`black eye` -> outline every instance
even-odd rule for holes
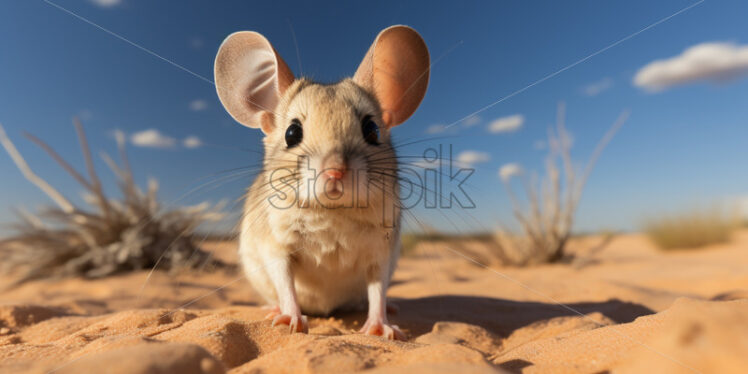
[[[376,123],[372,120],[370,116],[366,116],[362,121],[362,131],[364,139],[368,144],[375,145],[379,145],[379,129]]]
[[[288,148],[291,148],[299,144],[302,140],[303,136],[303,132],[300,121],[297,119],[293,119],[290,124],[286,131],[285,136],[285,140]]]

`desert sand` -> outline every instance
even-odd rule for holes
[[[310,334],[291,334],[284,326],[271,327],[260,299],[239,272],[184,273],[138,272],[97,280],[72,279],[35,281],[0,293],[0,372],[26,373],[320,373],[339,372],[400,373],[511,372],[598,373],[603,372],[748,373],[748,231],[742,231],[730,243],[694,250],[660,252],[641,235],[619,235],[600,251],[593,250],[601,239],[592,237],[574,240],[570,249],[576,258],[575,262],[523,268],[499,267],[480,243],[445,244],[439,243],[422,244],[401,260],[388,295],[400,310],[389,318],[410,336],[407,342],[388,341],[355,333],[365,319],[365,312],[351,312],[323,318],[310,318]],[[207,247],[226,261],[236,261],[234,243],[213,243]]]

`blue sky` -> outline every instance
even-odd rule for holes
[[[51,0],[55,4],[163,57],[156,57],[44,1],[11,0],[0,3],[0,121],[34,169],[75,201],[81,189],[40,150],[20,136],[24,130],[43,138],[76,165],[83,165],[70,118],[81,115],[95,153],[115,150],[111,132],[117,128],[130,135],[150,129],[157,129],[162,138],[140,134],[141,143],[161,144],[162,148],[128,146],[139,182],[152,175],[160,180],[165,201],[172,201],[217,172],[257,163],[258,155],[241,149],[260,149],[261,132],[241,127],[222,108],[212,85],[195,75],[211,79],[215,52],[225,36],[239,30],[256,30],[267,37],[294,71],[327,83],[352,74],[378,31],[392,24],[408,24],[420,32],[429,46],[433,63],[428,93],[417,113],[394,133],[403,142],[437,136],[446,137],[432,143],[452,144],[456,154],[474,150],[476,172],[468,181],[477,208],[469,211],[413,211],[419,220],[441,228],[465,231],[491,228],[497,221],[511,222],[510,206],[498,177],[499,166],[516,162],[528,170],[541,169],[545,151],[537,148],[555,119],[558,102],[566,103],[568,130],[574,135],[574,156],[583,162],[621,111],[631,110],[630,119],[603,154],[587,186],[578,215],[578,230],[636,229],[648,216],[748,195],[748,82],[744,57],[748,34],[745,24],[748,2],[708,0],[645,30],[697,1],[557,1],[433,2],[428,6],[413,2],[300,2],[192,1],[100,0],[93,1]],[[665,78],[665,88],[655,92],[634,84],[634,76],[653,61],[678,57],[689,48],[715,42],[731,44],[733,56],[702,55],[731,63],[730,77],[714,81],[715,72],[695,72],[696,76],[671,77],[661,69],[650,73],[649,87]],[[49,201],[22,177],[4,152],[0,154],[0,222],[12,222],[11,207],[22,206],[33,209]],[[190,196],[179,203],[238,198],[252,178],[248,176]],[[522,123],[514,132],[490,132],[494,120],[520,114]],[[448,125],[519,90],[523,90],[478,114],[471,127],[461,122],[438,134],[439,125]],[[420,154],[426,145],[405,147],[400,154]],[[182,142],[192,136],[192,149]],[[106,178],[113,193],[113,179]],[[196,74],[180,69],[163,58]]]

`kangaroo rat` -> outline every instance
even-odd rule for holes
[[[245,273],[253,287],[273,306],[273,325],[286,324],[294,331],[307,332],[306,314],[325,315],[336,309],[362,305],[368,297],[368,318],[360,332],[404,340],[404,334],[395,326],[389,324],[386,313],[386,292],[400,252],[400,215],[397,177],[398,164],[389,132],[413,114],[425,94],[429,76],[429,53],[417,31],[405,26],[393,26],[379,32],[353,77],[333,84],[321,84],[302,78],[296,78],[269,42],[259,33],[246,31],[232,34],[222,43],[215,60],[215,81],[219,98],[232,117],[245,126],[261,129],[265,136],[263,169],[249,189],[242,219],[239,253]]]

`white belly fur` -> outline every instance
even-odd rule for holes
[[[263,223],[245,217],[242,227],[239,253],[245,272],[251,284],[269,303],[276,304],[278,300],[273,284],[262,261],[262,250],[279,250],[268,246],[274,246],[288,251],[293,259],[292,269],[299,305],[305,314],[325,315],[336,309],[363,306],[366,299],[366,276],[368,268],[375,264],[388,267],[390,277],[394,270],[400,249],[399,234],[396,229],[382,227],[374,221],[351,218],[356,215],[345,209],[335,210],[290,209],[283,211],[270,212]]]

